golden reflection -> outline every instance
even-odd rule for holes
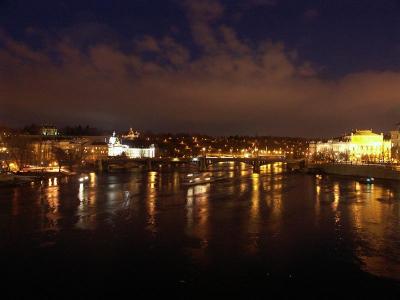
[[[355,181],[355,192],[358,197],[361,193],[361,186],[359,182],[357,181]]]
[[[190,188],[189,188],[187,192],[186,207],[187,228],[190,229],[193,227],[194,220],[193,211],[193,202],[194,204],[193,195],[194,192],[192,187]]]
[[[276,182],[278,183],[274,183],[273,186],[273,190],[281,190],[282,188],[282,183],[280,182]]]
[[[246,191],[247,187],[247,184],[245,183],[241,183],[239,187],[240,194],[242,194]]]
[[[77,211],[79,218],[80,216],[80,222],[82,219],[82,215],[84,211],[84,209],[86,202],[86,197],[85,188],[83,183],[81,183],[79,184],[78,197],[79,201],[78,212]]]
[[[44,225],[46,229],[58,230],[58,220],[59,216],[58,212],[59,208],[59,188],[57,185],[57,178],[54,178],[54,182],[49,179],[49,187],[47,188],[46,195],[46,201],[47,205],[46,210],[47,210],[45,215],[46,217],[46,224]]]
[[[149,172],[148,175],[148,181],[150,190],[154,190],[155,188],[156,180],[157,176],[157,172],[153,171],[155,172]]]
[[[316,175],[315,178],[315,184],[314,182],[315,188],[315,213],[317,217],[316,219],[315,217],[315,221],[318,222],[318,220],[317,220],[320,215],[320,211],[321,207],[320,208],[321,196],[321,179],[320,175]]]
[[[78,194],[79,204],[76,213],[79,219],[75,226],[84,229],[93,229],[96,225],[96,214],[92,212],[96,209],[93,205],[96,201],[96,194],[95,190],[91,191],[90,188],[91,182],[87,183],[89,184],[81,183],[79,185]],[[107,198],[108,202],[113,202],[116,197],[115,192],[107,192]]]
[[[164,176],[159,176],[158,179],[158,188],[161,190],[162,189],[163,177]]]
[[[79,185],[78,195],[79,203],[77,211],[77,214],[79,218],[79,220],[76,225],[78,227],[85,227],[84,220],[84,215],[85,197],[84,185],[85,184],[81,183]]]
[[[248,165],[247,165],[244,163],[240,163],[240,176],[243,177],[249,174],[249,170],[248,167],[249,169]]]
[[[92,172],[90,173],[89,174],[89,185],[91,188],[96,187],[96,183],[97,177],[96,173]]]
[[[317,182],[316,187],[316,192],[318,199],[320,197],[321,193],[321,187],[319,182]]]
[[[274,163],[273,166],[273,173],[282,173],[283,169],[283,163],[281,162],[276,162],[278,163]]]
[[[362,262],[361,266],[365,271],[376,275],[399,279],[400,263],[392,257],[398,257],[400,253],[397,246],[397,240],[393,238],[393,234],[397,231],[392,229],[390,224],[399,219],[399,196],[392,187],[388,188],[377,184],[364,184],[357,182],[348,185],[349,189],[345,196],[338,195],[339,189],[337,182],[333,186],[333,190],[335,202],[340,201],[346,201],[346,205],[336,206],[335,220],[337,228],[346,228],[350,230],[352,242],[354,243],[354,253]],[[342,230],[338,230],[341,239]],[[342,218],[337,218],[340,213]],[[390,256],[387,255],[390,248]]]
[[[47,194],[46,192],[48,207],[50,212],[53,213],[57,213],[59,204],[59,191],[58,187],[53,187],[49,189],[48,188]]]
[[[339,204],[340,196],[340,190],[339,183],[337,182],[335,182],[333,188],[333,194],[334,198],[333,205],[333,209],[336,211]]]
[[[271,226],[276,227],[272,230],[277,233],[280,231],[279,227],[281,226],[282,218],[282,190],[281,177],[276,175],[267,176],[268,180],[269,188],[267,188],[267,193],[265,197],[265,203],[271,212],[270,217],[271,222]]]
[[[260,168],[260,174],[264,174],[267,173],[267,165],[261,165]]]
[[[84,195],[85,197],[84,190],[84,185],[85,184],[81,183],[79,185],[78,196],[78,200],[79,198],[80,202],[84,201]]]
[[[147,203],[148,223],[150,231],[154,233],[156,232],[156,218],[155,214],[156,210],[156,200],[157,194],[156,185],[157,177],[158,173],[154,171],[152,172],[148,172],[148,178],[147,199]]]
[[[173,191],[178,191],[180,187],[179,181],[180,183],[179,176],[179,172],[174,172],[173,175]]]
[[[201,247],[200,252],[206,248],[208,244],[208,230],[209,208],[209,202],[210,184],[203,185],[197,185],[188,188],[187,192],[186,201],[186,218],[187,220],[186,229],[188,233],[194,234],[194,236],[201,240]],[[192,249],[193,254],[200,254],[198,250]]]
[[[281,184],[279,185],[274,185],[273,188],[273,207],[272,214],[280,218],[281,217],[282,207],[282,186]]]
[[[261,224],[260,215],[260,174],[253,173],[251,177],[251,183],[252,189],[250,207],[250,213],[248,225],[249,243],[247,247],[249,252],[255,254],[258,250],[258,245],[259,233]]]

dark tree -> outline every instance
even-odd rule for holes
[[[17,168],[20,169],[25,165],[31,162],[33,158],[33,151],[32,144],[33,140],[30,137],[18,135],[11,135],[4,138],[3,137],[3,141],[7,148],[9,158],[8,162],[13,161],[17,164]]]
[[[60,173],[62,167],[65,166],[69,167],[71,170],[73,166],[81,164],[81,163],[84,158],[84,152],[81,146],[77,149],[73,149],[65,150],[59,147],[53,147],[53,153],[59,167],[59,171]]]

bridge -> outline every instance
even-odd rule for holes
[[[208,167],[213,164],[224,162],[244,163],[253,167],[253,173],[260,173],[260,166],[278,162],[287,163],[290,168],[294,169],[304,165],[304,159],[289,159],[280,155],[269,155],[271,156],[249,157],[230,157],[226,156],[214,157],[209,157],[205,156],[190,158],[136,158],[132,159],[124,157],[110,157],[106,159],[97,161],[99,170],[126,169],[139,166],[144,166],[149,171],[153,170],[153,166],[160,165],[164,165],[175,166],[192,164],[197,166],[198,170],[201,172],[207,171]]]

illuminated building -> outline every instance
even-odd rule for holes
[[[40,134],[46,136],[57,136],[58,134],[58,129],[54,126],[43,126],[40,130]]]
[[[131,147],[131,145],[127,144],[122,144],[119,138],[115,136],[115,132],[112,134],[114,135],[109,138],[108,147],[108,156],[118,156],[125,155],[129,158],[151,158],[155,157],[155,148],[154,144],[152,144],[146,147],[141,147],[135,146]]]
[[[139,134],[140,135],[138,131],[133,131],[133,130],[131,127],[126,135],[122,135],[122,139],[123,138],[127,140],[133,140],[139,138]]]
[[[392,153],[392,159],[396,162],[400,162],[400,123],[398,123],[397,126],[397,130],[391,131]]]
[[[84,159],[87,161],[95,161],[101,159],[107,158],[108,154],[108,144],[105,142],[91,142],[93,143],[85,144],[84,149],[84,154],[85,152]]]
[[[391,140],[385,140],[383,134],[378,134],[374,133],[370,130],[356,130],[356,131],[339,139],[333,140],[329,140],[326,142],[311,143],[309,149],[310,155],[314,156],[314,158],[319,157],[326,160],[337,161],[366,162],[385,162],[390,161],[391,155]]]
[[[75,157],[81,157],[82,160],[91,162],[108,157],[108,145],[105,141],[100,141],[102,137],[95,137],[82,137],[70,139],[46,139],[34,140],[29,144],[29,148],[32,155],[27,160],[28,164],[39,165],[48,165],[56,160],[55,151],[56,149],[60,149],[67,155],[71,155]]]
[[[51,140],[43,140],[33,141],[30,146],[32,152],[32,156],[29,162],[35,165],[47,165],[52,162],[56,159],[54,152],[56,148],[60,149],[66,153],[66,154],[74,152],[75,153],[80,153],[83,149],[83,145],[86,141],[82,139],[77,139],[71,140],[67,139],[59,140],[49,139]]]

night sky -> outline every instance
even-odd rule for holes
[[[392,129],[400,119],[400,1],[388,0],[340,0],[322,1],[276,0],[218,1],[188,0],[72,1],[44,0],[40,1],[0,0],[0,125],[19,126],[32,123],[46,123],[60,126],[81,124],[120,130],[130,127],[157,132],[192,132],[212,134],[246,134],[298,136],[336,136],[353,129],[372,128],[378,132]]]

